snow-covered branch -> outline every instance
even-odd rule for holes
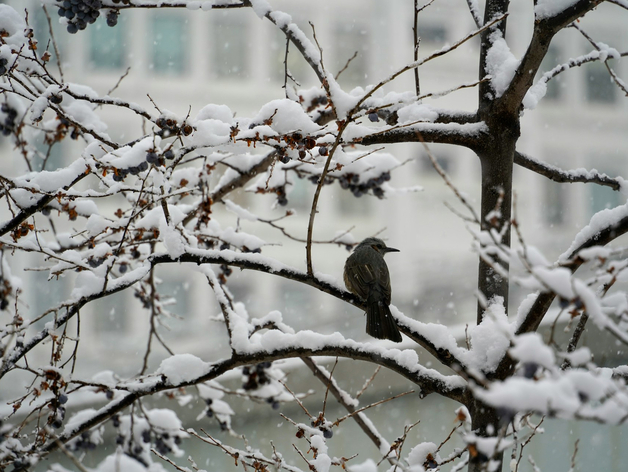
[[[418,364],[416,353],[411,350],[400,351],[395,349],[390,350],[346,340],[337,334],[326,336],[313,333],[289,334],[270,331],[261,336],[260,342],[266,347],[246,353],[242,352],[234,353],[232,357],[215,363],[207,363],[189,354],[171,357],[165,360],[155,374],[126,381],[110,386],[111,390],[120,392],[114,400],[66,430],[55,439],[44,446],[42,452],[49,453],[58,448],[59,442],[65,443],[100,424],[144,397],[160,392],[196,385],[216,378],[238,367],[292,357],[335,356],[376,363],[387,367],[416,384],[421,390],[421,396],[436,393],[461,402],[465,396],[466,384],[459,376],[445,376],[431,369],[427,369]]]
[[[621,189],[624,184],[624,180],[620,177],[614,178],[594,170],[579,169],[569,170],[564,170],[557,167],[540,161],[526,154],[516,151],[514,159],[515,164],[525,168],[556,182],[567,183],[594,183],[603,186],[607,186],[617,191]]]

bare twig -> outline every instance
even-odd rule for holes
[[[387,402],[401,397],[415,392],[414,390],[410,390],[379,401],[373,403],[356,410],[338,419],[334,423],[334,425],[338,425],[345,420],[355,415],[373,407]]]
[[[350,64],[358,55],[358,51],[355,51],[353,55],[349,58],[345,64],[338,72],[335,76],[336,80],[337,80],[342,73],[348,68]]]
[[[47,9],[45,3],[42,7],[45,14],[49,32],[55,53],[57,65],[59,71],[59,75],[62,83],[64,82],[64,77],[60,52],[58,48],[54,33],[50,16]]]
[[[581,315],[578,323],[568,343],[567,352],[570,353],[574,352],[576,348],[580,338],[584,332],[589,316],[585,310]],[[561,369],[565,370],[571,367],[571,363],[567,357],[561,365]]]
[[[292,395],[295,400],[305,413],[310,419],[314,418],[314,416],[309,412],[305,406],[300,400],[298,397],[283,381],[279,380],[279,383]]]
[[[545,419],[544,415],[539,422],[533,429],[529,436],[523,443],[520,447],[520,450],[518,459],[516,463],[515,468],[513,472],[518,472],[520,462],[522,458],[524,449],[529,443],[536,434],[538,429],[541,425]]]
[[[377,366],[377,367],[374,372],[369,379],[367,379],[363,386],[356,394],[355,398],[358,399],[366,390],[371,384],[374,380],[376,376],[379,372],[381,368],[381,366]]]
[[[400,440],[396,441],[395,442],[397,446],[397,453],[396,451],[397,458],[401,457],[403,447],[407,438],[408,433],[416,426],[420,423],[420,419],[413,424],[404,426],[404,432]],[[400,464],[398,459],[397,460],[393,469],[393,472],[396,472]],[[381,459],[378,464],[379,464],[385,459]],[[391,446],[391,451],[388,452],[387,455],[393,450]]]
[[[322,415],[324,417],[326,409],[327,404],[327,400],[331,385],[332,384],[333,374],[338,364],[338,357],[336,357],[334,364],[329,375],[329,379],[327,385],[324,397]]]
[[[177,470],[181,472],[189,472],[189,469],[185,468],[179,466],[170,459],[167,457],[159,453],[155,448],[151,448],[151,452],[161,459],[162,460],[168,463],[172,466]]]
[[[573,471],[575,470],[576,464],[575,462],[578,451],[578,449],[580,438],[576,439],[574,447],[574,451],[571,460],[571,469],[569,470]]]

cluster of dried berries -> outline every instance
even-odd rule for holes
[[[384,197],[384,191],[381,187],[381,185],[390,180],[391,176],[389,172],[385,172],[375,178],[372,178],[363,183],[360,183],[360,177],[356,174],[345,174],[339,177],[338,180],[341,188],[350,190],[355,197],[359,197],[371,190],[375,196],[381,199]]]
[[[103,7],[102,0],[62,0],[57,2],[59,17],[68,19],[67,30],[70,34],[74,34],[81,30],[85,30],[88,24],[93,24],[100,15]],[[117,25],[119,13],[119,9],[106,9],[106,21],[108,26],[113,27]],[[111,0],[115,4],[123,3],[128,5],[131,0]]]
[[[162,116],[157,119],[155,123],[161,129],[156,133],[160,136],[166,138],[166,137],[182,135],[187,136],[191,134],[195,130],[191,125],[184,122],[180,126],[175,119],[167,118]]]
[[[258,388],[262,385],[270,383],[270,377],[268,376],[266,371],[271,367],[272,363],[267,361],[258,364],[253,367],[245,366],[242,371],[244,379],[242,388],[247,391],[259,389]]]
[[[102,4],[101,0],[64,0],[59,3],[58,16],[68,19],[67,30],[70,34],[75,34],[80,30],[84,30],[88,24],[93,24],[100,15],[100,8],[102,8]]]
[[[8,103],[3,103],[0,108],[0,110],[5,114],[4,122],[0,123],[0,131],[4,136],[8,136],[15,130],[16,126],[15,120],[17,116],[18,112],[7,104]]]
[[[5,57],[0,57],[0,75],[3,75],[7,73],[8,71],[8,59],[4,58]]]

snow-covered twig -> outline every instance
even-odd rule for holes
[[[471,15],[475,23],[477,28],[481,28],[483,21],[480,12],[477,0],[466,0]]]
[[[616,73],[610,66],[608,59],[615,56],[616,50],[609,51],[609,48],[605,44],[596,42],[590,35],[588,35],[578,23],[574,22],[570,26],[576,29],[598,52],[603,53],[603,55],[600,59],[601,61],[603,56],[604,64],[613,82],[621,89],[625,96],[628,96],[628,85],[620,79]],[[611,53],[609,58],[609,52]]]

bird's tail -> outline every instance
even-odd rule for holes
[[[400,332],[388,306],[381,300],[375,300],[369,299],[367,302],[367,308],[366,312],[367,316],[367,321],[366,332],[371,336],[380,339],[387,339],[396,342],[401,342],[402,338]]]

